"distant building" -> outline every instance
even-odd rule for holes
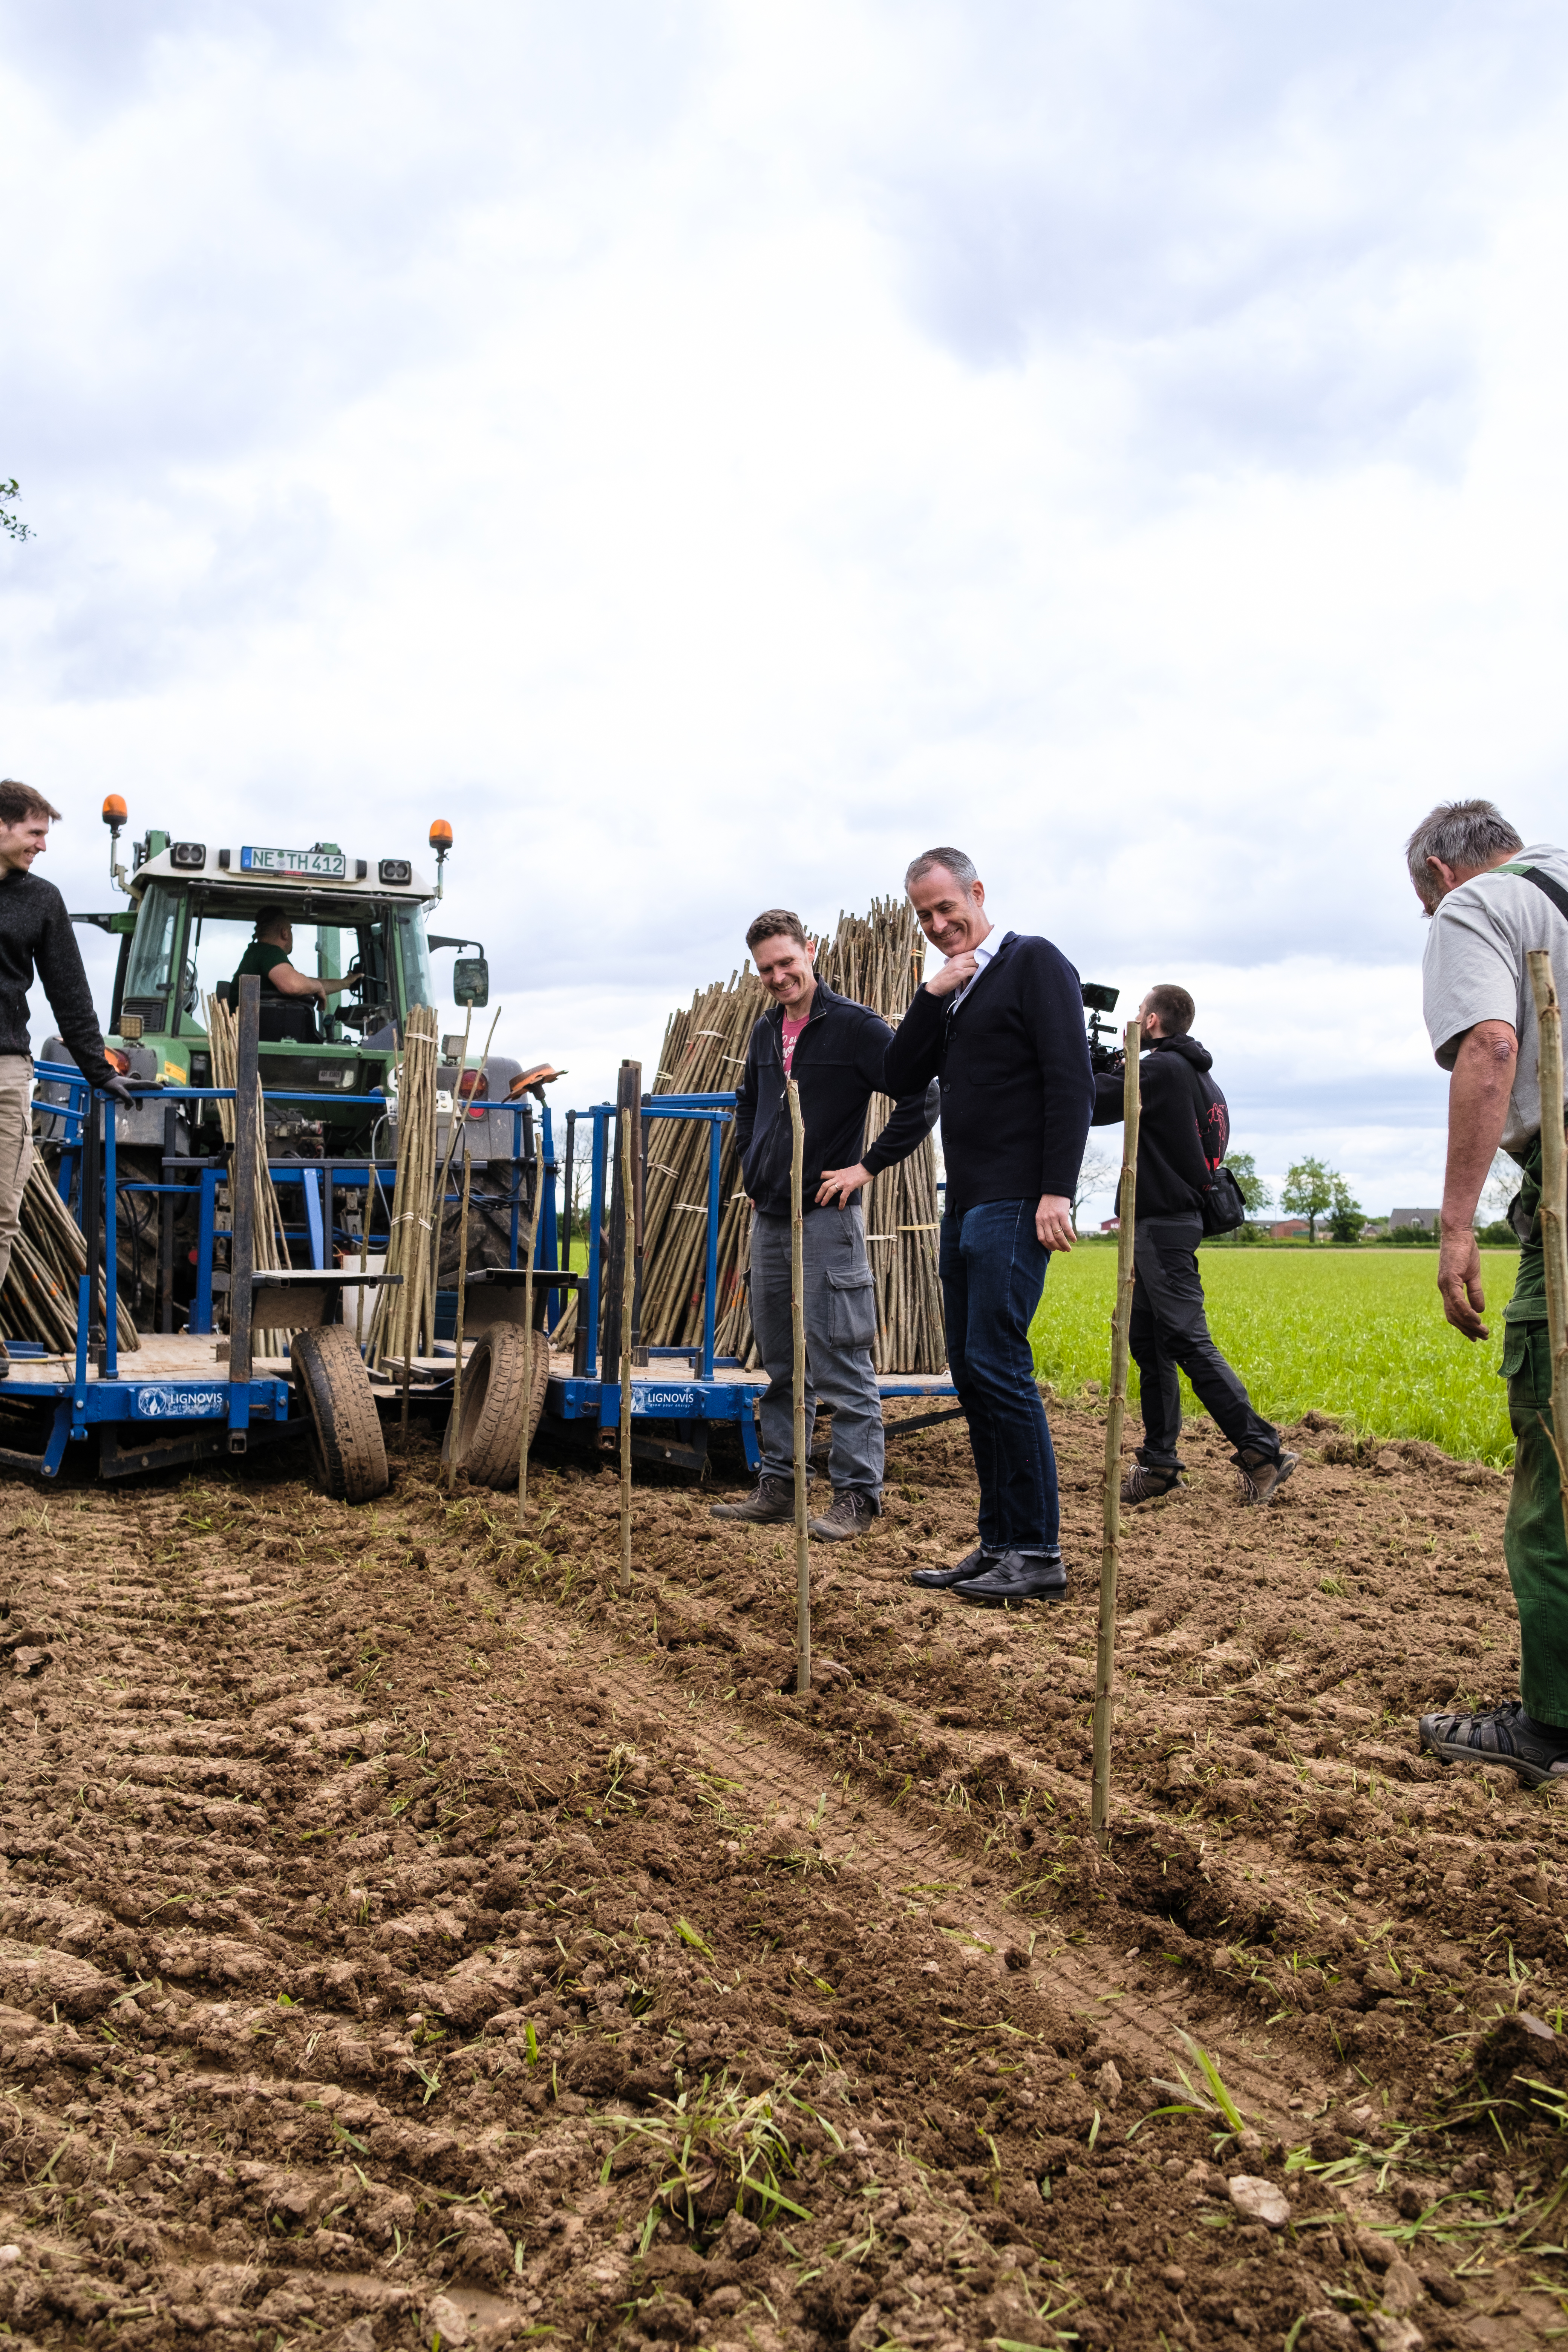
[[[1438,1229],[1441,1213],[1438,1208],[1395,1208],[1391,1211],[1388,1223],[1390,1232],[1406,1228],[1416,1228],[1433,1233]]]
[[[1119,1233],[1120,1229],[1120,1217],[1112,1217],[1101,1222],[1100,1231],[1107,1234]]]
[[[1310,1227],[1307,1219],[1291,1219],[1272,1223],[1268,1228],[1271,1238],[1278,1240],[1291,1238],[1310,1234]]]

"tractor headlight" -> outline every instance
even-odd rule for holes
[[[378,877],[381,884],[387,887],[405,887],[410,884],[412,877],[412,866],[409,859],[384,858],[378,864]]]
[[[171,866],[182,870],[200,870],[205,867],[206,854],[205,844],[187,841],[173,843],[170,852]]]

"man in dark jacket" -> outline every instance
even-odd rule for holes
[[[1169,1492],[1180,1483],[1181,1410],[1178,1370],[1185,1372],[1196,1395],[1237,1449],[1232,1457],[1247,1503],[1267,1504],[1297,1464],[1298,1454],[1282,1449],[1279,1431],[1254,1411],[1244,1385],[1209,1335],[1196,1252],[1203,1234],[1204,1192],[1229,1148],[1229,1120],[1225,1097],[1210,1076],[1213,1056],[1189,1034],[1196,1008],[1189,992],[1170,983],[1152,988],[1139,1008],[1145,1044],[1141,1066],[1131,1353],[1139,1369],[1145,1441],[1121,1487],[1122,1501],[1136,1505]],[[1095,1126],[1120,1123],[1123,1114],[1123,1076],[1103,1071],[1096,1076]]]
[[[815,975],[812,946],[797,916],[776,908],[758,917],[745,934],[759,978],[774,1002],[752,1030],[734,1118],[745,1187],[753,1207],[750,1270],[751,1318],[770,1381],[760,1409],[763,1457],[758,1486],[743,1502],[715,1506],[713,1516],[752,1521],[790,1520],[794,1515],[793,1333],[791,1312],[792,1129],[785,1086],[792,1075],[797,1086],[804,1132],[803,1212],[807,1445],[818,1396],[832,1408],[831,1508],[810,1522],[810,1533],[829,1541],[864,1535],[879,1512],[885,1452],[880,1399],[874,1369],[875,1297],[858,1192],[877,1172],[908,1157],[934,1125],[936,1107],[924,1084],[900,1099],[872,1145],[865,1147],[866,1116],[893,1034],[878,1013],[838,995]]]
[[[30,873],[34,859],[47,849],[49,824],[60,815],[38,793],[14,780],[0,781],[0,1286],[5,1280],[19,1223],[21,1202],[31,1163],[32,1067],[26,999],[37,968],[61,1034],[85,1076],[118,1101],[129,1104],[133,1097],[106,1058],[85,972],[66,907],[58,888]],[[9,1374],[10,1360],[0,1340],[0,1379]]]
[[[1035,1377],[1029,1332],[1052,1253],[1072,1248],[1071,1195],[1082,1158],[1094,1094],[1078,974],[1049,940],[995,928],[974,866],[961,851],[944,846],[926,852],[909,866],[905,887],[925,933],[948,960],[917,993],[887,1055],[884,1087],[902,1094],[939,1077],[946,1191],[940,1257],[950,1370],[968,1423],[980,1487],[979,1545],[953,1568],[918,1571],[910,1580],[984,1605],[1065,1595],[1057,1474],[1051,1438]]]

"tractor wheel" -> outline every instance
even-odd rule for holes
[[[333,1498],[358,1503],[385,1493],[389,1481],[384,1444],[374,1397],[359,1349],[345,1326],[336,1325],[296,1331],[291,1341],[291,1360],[295,1380],[309,1403],[312,1457],[319,1484]]]
[[[498,1325],[481,1336],[463,1369],[460,1431],[455,1433],[450,1417],[443,1443],[443,1461],[465,1469],[471,1482],[502,1489],[517,1483],[525,1426],[524,1333],[514,1326]],[[549,1374],[549,1341],[546,1333],[533,1333],[531,1395],[526,1399],[526,1432],[530,1444],[541,1417]]]

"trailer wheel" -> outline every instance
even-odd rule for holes
[[[357,1504],[385,1493],[389,1481],[384,1444],[374,1397],[359,1349],[345,1326],[336,1325],[299,1330],[291,1341],[291,1360],[297,1386],[303,1391],[310,1411],[312,1457],[319,1484],[332,1497]]]
[[[463,1369],[460,1431],[456,1434],[456,1465],[465,1469],[471,1482],[503,1489],[517,1483],[525,1422],[524,1332],[514,1326],[499,1325],[481,1335]],[[538,1331],[533,1334],[531,1395],[527,1398],[526,1423],[528,1442],[531,1442],[542,1414],[550,1368],[548,1335]],[[449,1417],[441,1454],[444,1463],[454,1458],[454,1427]]]

